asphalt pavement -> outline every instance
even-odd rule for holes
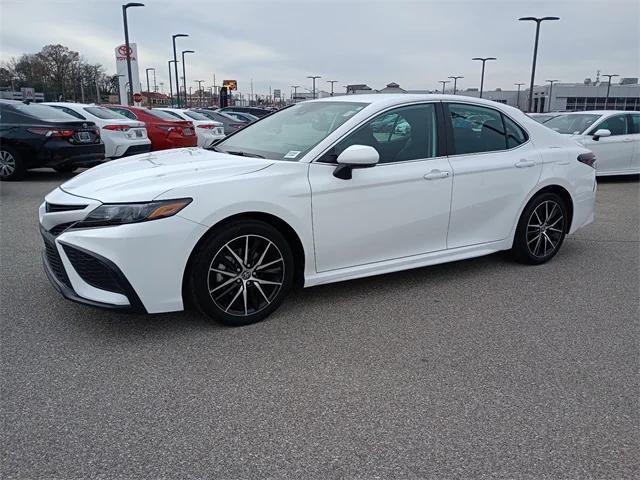
[[[640,186],[637,178],[600,181],[595,223],[568,238],[553,262],[533,268],[516,264],[503,254],[298,291],[265,322],[233,330],[215,325],[192,313],[137,316],[99,310],[65,301],[50,285],[42,269],[36,211],[45,194],[69,177],[44,170],[30,173],[24,182],[0,184],[1,377],[2,449],[0,477],[6,479],[360,479],[422,478],[631,479],[640,472],[640,304]]]

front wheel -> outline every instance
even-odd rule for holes
[[[0,180],[7,181],[19,180],[23,178],[25,173],[25,167],[18,153],[13,149],[4,145],[0,147]]]
[[[535,265],[547,262],[558,252],[565,238],[568,222],[567,208],[563,199],[555,193],[550,192],[541,194],[533,198],[525,208],[522,214],[517,228],[512,251],[515,259],[521,263]]]
[[[254,220],[243,220],[228,224],[210,234],[196,255],[191,268],[190,283],[191,292],[201,310],[214,320],[229,326],[243,326],[260,321],[278,308],[291,286],[293,278],[294,260],[290,246],[282,234],[269,224]]]

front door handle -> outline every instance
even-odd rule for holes
[[[446,178],[450,175],[449,171],[436,170],[432,170],[432,171],[424,175],[424,179],[429,180],[441,179]]]
[[[525,159],[522,159],[513,165],[517,168],[529,168],[534,166],[537,164],[533,161]]]

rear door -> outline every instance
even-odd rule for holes
[[[631,136],[633,140],[634,150],[631,161],[630,165],[630,169],[635,172],[640,172],[640,113],[633,113],[628,115],[629,124],[632,130],[631,132]]]
[[[526,131],[514,121],[497,110],[488,107],[461,103],[447,103],[445,107],[445,116],[448,123],[449,159],[453,172],[451,215],[447,243],[449,249],[501,240],[510,235],[521,205],[538,182],[542,169],[541,158],[528,138]]]
[[[603,173],[624,172],[630,168],[634,151],[634,140],[628,120],[628,114],[622,113],[610,116],[600,121],[590,128],[584,141],[585,147],[591,150],[595,153],[597,160],[597,173]],[[600,129],[606,129],[611,132],[611,136],[607,137],[602,137],[594,141],[593,134]]]

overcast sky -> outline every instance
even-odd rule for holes
[[[437,89],[439,81],[451,75],[463,75],[458,87],[479,87],[480,63],[470,61],[473,56],[496,56],[498,60],[487,65],[485,88],[511,88],[514,82],[528,83],[536,24],[516,21],[521,16],[560,16],[561,21],[542,24],[536,83],[552,78],[567,82],[581,81],[586,77],[595,78],[596,70],[628,76],[640,76],[640,0],[567,0],[545,1],[507,0],[412,0],[231,0],[142,0],[146,7],[129,10],[130,41],[138,44],[141,77],[146,67],[156,67],[158,82],[165,82],[165,93],[168,89],[167,59],[172,58],[171,33],[189,33],[189,39],[179,39],[178,48],[196,50],[187,60],[187,81],[193,86],[196,79],[205,80],[205,85],[212,85],[214,72],[218,83],[224,78],[237,79],[240,92],[249,93],[250,78],[254,78],[255,93],[268,93],[269,86],[283,89],[287,96],[293,84],[311,88],[307,75],[323,75],[318,85],[326,90],[326,80],[338,80],[337,89],[352,83],[365,83],[374,88],[381,88],[393,81],[408,89]],[[80,52],[89,62],[100,62],[111,72],[115,72],[114,47],[124,41],[121,13],[122,0],[0,0],[0,58],[4,60],[25,52],[36,53],[43,45],[60,43]]]

